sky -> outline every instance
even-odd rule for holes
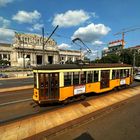
[[[87,50],[83,44],[79,41],[75,41],[75,43],[72,42],[76,38],[80,38],[92,52],[91,54],[86,54],[92,59],[96,59],[97,55],[101,55],[101,51],[107,47],[109,42],[121,39],[122,35],[121,34],[115,35],[114,34],[124,31],[128,31],[132,29],[137,29],[130,32],[126,32],[125,35],[126,48],[138,45],[140,45],[140,7],[140,0],[39,0],[0,0],[0,42],[11,42],[15,31],[22,33],[31,33],[42,34],[42,26],[45,30],[45,36],[49,36],[54,29],[58,25],[59,26],[55,32],[52,37],[58,44],[59,48],[64,49],[71,49],[80,50],[82,47],[82,51],[86,53]]]

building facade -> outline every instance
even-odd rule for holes
[[[108,48],[102,51],[102,57],[107,56],[109,54],[115,53],[116,54],[120,54],[121,50],[124,49],[124,41],[122,40],[115,40],[117,41],[110,42],[109,41]]]
[[[16,33],[15,36],[13,44],[9,44],[3,43],[0,44],[0,60],[4,60],[5,59],[9,61],[10,61],[11,66],[24,66],[22,67],[31,66],[35,66],[45,64],[55,64],[64,63],[68,60],[70,59],[73,61],[78,60],[76,59],[81,59],[81,53],[80,51],[70,50],[63,50],[58,48],[57,44],[53,39],[49,39],[49,41],[48,42],[46,37],[45,39],[44,37],[44,49],[43,46],[43,40],[41,36],[36,34],[24,34]],[[46,40],[47,42],[46,44]]]

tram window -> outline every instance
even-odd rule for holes
[[[54,87],[58,87],[58,73],[54,73],[50,74],[51,83],[51,87],[54,88]]]
[[[124,69],[124,77],[127,77],[127,71],[128,70]]]
[[[49,77],[48,79],[48,74],[45,74],[45,78],[44,76],[45,80],[44,78],[45,86],[46,87],[48,87],[48,83]]]
[[[40,87],[44,87],[44,74],[39,74],[39,83]]]
[[[112,70],[112,79],[116,79],[116,70]]]
[[[129,69],[126,69],[126,77],[129,77],[130,74]]]
[[[120,71],[120,78],[123,78],[124,74],[123,75],[124,72],[122,68]]]
[[[38,87],[37,86],[37,80],[36,76],[37,76],[35,72],[34,74],[34,88]]]
[[[99,71],[94,71],[94,82],[98,82],[98,79]]]
[[[119,79],[120,77],[120,70],[116,70],[116,79]]]
[[[92,78],[93,80],[93,72],[91,71],[89,71],[88,74],[87,82],[90,83],[94,82],[93,81]]]
[[[65,72],[64,75],[64,86],[70,86],[71,84],[71,78],[72,80],[71,76],[72,78],[72,73],[68,72]]]
[[[79,84],[79,72],[74,72],[73,75],[73,84],[75,85]]]
[[[120,78],[125,78],[127,76],[126,71],[126,69],[121,69],[120,72]]]
[[[86,82],[86,72],[81,72],[81,80],[80,78],[81,84],[85,84]]]

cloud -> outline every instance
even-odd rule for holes
[[[11,3],[16,0],[0,0],[0,7],[6,6],[8,3]]]
[[[27,29],[30,31],[40,31],[44,25],[45,24],[41,24],[37,23],[33,25],[33,27]]]
[[[71,46],[67,44],[63,43],[59,45],[58,48],[59,49],[67,49],[71,48]]]
[[[106,47],[104,47],[103,50],[108,50],[108,48]]]
[[[76,26],[82,23],[83,23],[90,18],[90,15],[86,12],[83,10],[70,10],[64,13],[58,14],[55,15],[55,16],[52,23],[53,26],[59,25],[59,27],[67,27]]]
[[[77,30],[76,30],[71,38],[71,39],[78,38],[79,38],[86,42],[94,44],[95,43],[101,43],[101,41],[99,41],[101,38],[109,33],[110,30],[111,32],[111,29],[103,24],[96,24],[92,23],[90,24],[85,27],[81,27]]]
[[[10,20],[5,19],[2,17],[0,17],[0,27],[5,28],[7,28],[10,24]]]
[[[96,45],[103,45],[104,43],[102,41],[98,40],[95,41],[91,44]]]
[[[4,42],[11,43],[15,35],[14,31],[9,29],[0,28],[0,42]]]
[[[19,12],[15,15],[13,15],[12,19],[19,22],[20,23],[32,23],[38,20],[41,16],[41,14],[36,10],[32,11],[34,12],[21,11],[17,11]]]

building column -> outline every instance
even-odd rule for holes
[[[68,59],[68,56],[66,54],[65,61],[69,60]]]
[[[75,57],[73,55],[72,61],[74,62],[75,61]]]

